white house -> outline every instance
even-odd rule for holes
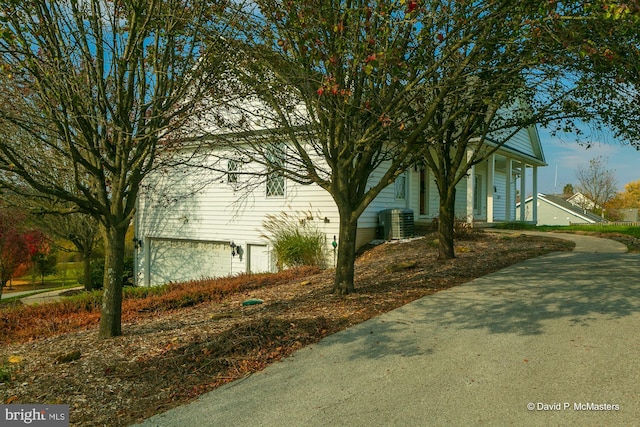
[[[518,207],[524,206],[524,216],[521,216],[520,208],[517,211],[517,219],[523,218],[527,221],[534,222],[533,213],[534,202],[537,209],[537,219],[534,221],[539,225],[559,225],[582,224],[594,224],[604,222],[602,218],[590,211],[580,207],[560,197],[552,195],[547,195],[540,193],[535,201],[533,197],[526,199],[524,204],[518,203]]]
[[[285,212],[325,233],[328,253],[333,251],[332,242],[338,234],[339,216],[335,203],[328,193],[316,185],[301,185],[274,175],[247,193],[241,189],[242,173],[256,166],[228,160],[226,175],[185,167],[179,167],[154,174],[147,181],[147,185],[141,192],[135,221],[136,273],[138,285],[151,285],[247,272],[273,271],[275,263],[271,253],[268,239],[264,237],[263,221],[267,215]],[[473,167],[469,174],[459,185],[456,204],[456,216],[476,225],[516,219],[516,191],[526,195],[525,180],[520,178],[527,167],[533,169],[533,194],[537,194],[537,168],[546,165],[537,130],[533,127],[521,131],[486,161]],[[359,246],[375,238],[379,211],[391,208],[412,209],[415,223],[429,222],[438,215],[438,193],[431,171],[417,166],[409,169],[371,203],[359,219],[357,242]],[[536,219],[535,203],[531,214]],[[520,217],[525,217],[523,205]]]
[[[582,193],[581,192],[577,192],[566,199],[566,200],[573,205],[577,206],[584,209],[592,210],[595,208],[600,208],[600,206],[596,206],[594,202]]]

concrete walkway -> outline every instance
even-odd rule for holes
[[[640,255],[623,253],[625,249],[614,242],[590,237],[560,234],[561,238],[574,240],[577,244],[574,253],[557,253],[529,260],[457,287],[424,298],[329,337],[258,373],[202,396],[198,401],[150,418],[142,426],[436,426],[496,425],[538,426],[557,425],[596,426],[640,425]]]
[[[60,294],[67,291],[79,289],[84,289],[80,285],[79,287],[60,289],[49,291],[25,291],[6,293],[2,293],[2,299],[14,297],[21,297],[20,299],[22,303],[28,305],[41,304],[60,300],[61,298]]]

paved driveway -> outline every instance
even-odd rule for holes
[[[193,403],[146,420],[143,426],[341,426],[550,425],[640,425],[640,255],[623,253],[620,245],[579,235],[578,252],[553,254],[530,260],[457,287],[427,297],[332,336],[255,375],[208,393]]]

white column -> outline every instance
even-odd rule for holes
[[[144,270],[143,275],[144,273],[144,283],[143,285],[147,287],[151,286],[150,280],[151,276],[151,239],[147,237],[144,237],[142,250],[143,254]]]
[[[520,178],[521,179],[520,186],[520,221],[526,221],[525,212],[526,188],[525,184],[526,178],[526,165],[524,161],[521,161],[520,164],[521,173]]]
[[[538,202],[537,193],[538,195],[537,186],[537,167],[533,165],[532,187],[532,219],[535,224],[537,224],[537,212]]]
[[[405,208],[412,209],[411,204],[413,201],[412,185],[413,181],[413,177],[415,173],[413,172],[413,168],[409,168],[404,172],[405,178]]]
[[[505,186],[506,191],[505,198],[505,221],[511,221],[512,205],[513,201],[511,196],[512,190],[511,184],[512,176],[512,163],[511,159],[507,157],[506,160],[506,173],[505,182],[506,188]]]
[[[467,190],[466,197],[466,205],[467,223],[473,224],[474,212],[473,205],[474,207],[474,186],[475,166],[472,166],[468,172],[467,179],[467,183],[466,190]],[[469,160],[473,154],[473,150],[469,149],[467,152],[467,159]]]
[[[488,160],[487,171],[487,192],[486,200],[487,212],[487,223],[494,223],[494,185],[495,159],[495,155],[491,155]]]

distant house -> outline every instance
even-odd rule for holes
[[[593,201],[581,192],[577,192],[566,199],[570,203],[583,209],[592,210],[595,208],[599,208]]]
[[[605,222],[601,217],[586,209],[581,208],[558,196],[539,193],[537,196],[537,225],[559,225],[582,224],[593,224]],[[532,217],[533,207],[533,196],[525,200],[524,209],[525,215],[524,217],[525,221],[534,222]],[[520,204],[518,202],[516,212],[516,219],[520,220],[521,214]]]

